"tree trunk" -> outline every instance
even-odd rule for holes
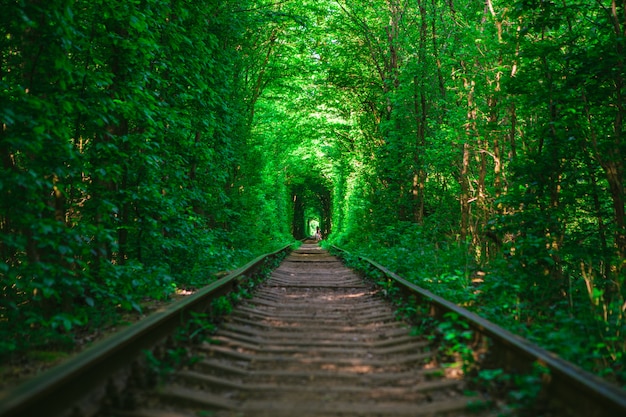
[[[465,242],[468,237],[473,238],[473,233],[471,225],[471,212],[470,177],[470,152],[472,139],[476,129],[476,111],[474,97],[475,81],[464,78],[464,86],[467,92],[467,109],[465,129],[465,136],[462,147],[462,159],[459,179],[461,190],[460,200],[461,216],[461,223],[460,236],[461,242]]]
[[[602,166],[606,174],[612,199],[616,226],[615,239],[618,255],[621,261],[626,258],[626,225],[624,179],[624,157],[621,153],[624,130],[624,120],[626,116],[626,108],[624,102],[624,91],[626,83],[624,79],[625,69],[625,55],[626,51],[623,44],[619,39],[626,37],[626,0],[622,6],[622,16],[619,15],[616,0],[611,1],[611,14],[616,40],[615,44],[617,60],[617,70],[613,72],[615,98],[614,103],[616,109],[613,124],[613,136],[610,149],[606,152],[606,157],[600,154]],[[621,262],[622,269],[626,263]]]
[[[462,162],[459,181],[461,187],[460,204],[461,214],[460,237],[460,241],[464,243],[470,231],[470,197],[469,174],[470,149],[468,141],[464,141],[462,148]]]

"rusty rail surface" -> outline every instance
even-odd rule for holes
[[[528,368],[531,363],[538,363],[549,369],[550,374],[548,379],[543,381],[547,396],[558,403],[560,408],[566,408],[569,415],[589,417],[609,417],[626,416],[626,391],[592,374],[519,336],[514,334],[458,305],[454,304],[431,292],[418,286],[374,261],[365,257],[357,256],[361,260],[368,263],[398,285],[405,293],[416,296],[431,305],[431,315],[440,317],[447,313],[454,313],[467,322],[474,330],[487,337],[498,350],[504,350],[512,355],[499,355],[501,366],[512,369]],[[336,246],[332,246],[336,251],[354,255]]]
[[[146,349],[150,348],[173,333],[193,312],[203,312],[209,309],[213,300],[231,291],[248,278],[244,275],[254,273],[266,259],[272,258],[291,249],[291,243],[273,252],[262,255],[224,277],[212,283],[185,299],[175,302],[164,310],[157,312],[82,352],[72,359],[14,388],[0,391],[0,417],[20,417],[53,416],[72,409],[72,405],[103,385],[110,376],[117,370],[128,365]]]

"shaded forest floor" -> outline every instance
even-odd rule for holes
[[[146,299],[141,305],[142,313],[135,311],[120,311],[111,322],[99,328],[77,328],[71,336],[73,344],[70,348],[59,345],[54,345],[48,350],[37,348],[23,352],[15,353],[5,360],[0,366],[0,390],[18,385],[70,359],[101,341],[127,327],[146,318],[152,313],[194,293],[187,290],[178,290],[165,300]]]

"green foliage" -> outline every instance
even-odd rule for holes
[[[154,352],[150,351],[144,351],[145,358],[148,366],[151,372],[158,377],[162,378],[165,377],[181,367],[190,363],[189,353],[186,349],[178,347],[166,349],[163,355],[160,357],[155,356]]]
[[[71,343],[71,333],[121,309],[139,310],[143,297],[164,298],[177,286],[201,286],[213,280],[216,272],[230,269],[294,236],[302,238],[318,223],[325,239],[380,262],[414,282],[525,335],[592,370],[624,384],[626,269],[626,221],[624,213],[624,79],[623,13],[586,0],[559,3],[507,0],[501,3],[378,0],[366,3],[353,0],[282,2],[260,0],[196,2],[149,0],[129,5],[115,1],[53,0],[43,3],[8,2],[0,15],[1,108],[0,151],[0,280],[0,355],[45,343]],[[395,290],[381,277],[375,277],[392,297]]]
[[[232,312],[233,306],[232,302],[228,296],[222,296],[217,299],[212,303],[211,307],[212,311],[215,316],[222,316],[227,315]]]
[[[533,416],[552,415],[551,410],[547,409],[548,402],[543,396],[547,395],[544,389],[543,381],[549,377],[549,370],[539,363],[535,362],[529,372],[513,373],[507,372],[502,369],[482,369],[478,371],[474,380],[477,387],[495,397],[508,399],[505,408],[500,410],[500,415]]]
[[[473,337],[473,333],[468,324],[455,313],[447,313],[437,325],[436,330],[440,339],[440,353],[447,357],[453,358],[462,365],[464,370],[469,369],[474,363],[473,351],[469,345]]]
[[[191,317],[187,322],[185,327],[179,331],[179,337],[183,340],[198,343],[204,342],[209,335],[214,332],[216,326],[207,313],[201,313],[191,312]]]
[[[620,13],[585,0],[557,4],[514,0],[497,4],[422,2],[406,4],[391,1],[367,3],[340,1],[338,13],[324,15],[332,42],[320,50],[333,56],[327,62],[328,85],[354,109],[348,114],[342,113],[347,131],[338,131],[329,155],[333,160],[333,230],[330,241],[372,259],[444,297],[465,306],[591,370],[623,384],[623,341],[616,342],[624,332],[625,268],[624,170],[623,107],[624,38],[615,28],[624,23]]]
[[[176,286],[201,286],[213,280],[215,271],[230,269],[252,258],[254,254],[272,249],[289,237],[288,217],[265,203],[266,194],[247,193],[253,168],[244,151],[249,137],[251,109],[244,104],[252,89],[240,77],[242,67],[258,65],[249,35],[273,19],[257,20],[255,2],[194,2],[152,0],[129,4],[112,1],[54,1],[41,4],[14,2],[2,6],[2,22],[0,91],[2,95],[0,142],[0,240],[2,295],[0,302],[0,339],[0,356],[41,345],[72,344],[72,333],[81,327],[102,325],[106,319],[115,320],[115,311],[134,310],[140,313],[143,299],[165,299]],[[282,227],[268,235],[250,233],[260,217]],[[246,210],[253,206],[260,207],[254,213]]]

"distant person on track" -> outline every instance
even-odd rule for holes
[[[316,230],[315,235],[315,239],[318,241],[322,239],[321,232],[319,227],[317,227]]]

